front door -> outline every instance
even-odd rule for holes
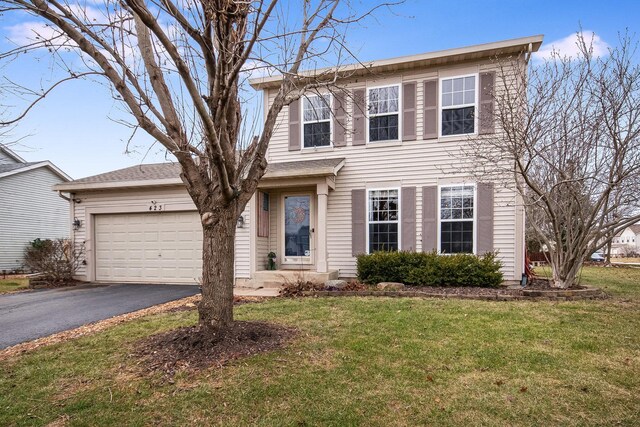
[[[298,265],[308,265],[313,263],[313,239],[314,225],[312,214],[312,198],[311,194],[297,194],[295,195],[284,195],[283,201],[284,209],[284,237],[283,241],[284,247],[282,252],[284,255],[283,260],[283,264]]]

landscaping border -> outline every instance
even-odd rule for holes
[[[470,295],[423,291],[380,291],[374,290],[352,291],[303,291],[302,295],[307,297],[348,296],[403,297],[424,297],[429,298],[479,300],[494,301],[512,301],[516,300],[531,301],[567,301],[590,300],[607,298],[609,296],[599,288],[589,287],[578,289],[556,290],[521,289],[522,295],[503,294],[497,293],[494,295]]]

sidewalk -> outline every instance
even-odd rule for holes
[[[279,295],[279,288],[258,288],[260,289],[241,287],[234,287],[234,296],[240,296],[263,297],[275,297]]]

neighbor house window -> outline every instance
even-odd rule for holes
[[[471,134],[475,132],[476,89],[476,76],[466,76],[441,80],[441,109],[442,121],[441,132],[443,136],[452,135]]]
[[[369,142],[382,141],[391,141],[398,140],[399,130],[399,85],[368,89],[369,138]]]
[[[303,134],[304,148],[331,146],[331,99],[329,94],[324,95],[308,95],[303,98]]]
[[[369,190],[368,195],[368,252],[371,253],[378,251],[397,251],[399,246],[399,191],[396,189],[387,189],[383,190]]]
[[[443,253],[473,253],[474,249],[474,201],[475,187],[471,185],[459,185],[455,186],[443,186],[440,190],[440,251]]]

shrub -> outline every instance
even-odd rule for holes
[[[378,252],[371,254],[358,256],[357,261],[358,279],[365,283],[372,284],[383,282],[400,282],[411,285],[426,286],[469,286],[494,287],[502,284],[503,276],[500,270],[502,264],[493,253],[488,253],[482,256],[467,254],[439,255],[434,252],[427,253],[405,252]]]
[[[25,266],[32,271],[42,273],[45,279],[54,282],[63,282],[72,280],[75,273],[80,265],[83,251],[74,249],[70,241],[63,239],[34,239],[25,250],[24,258]]]

